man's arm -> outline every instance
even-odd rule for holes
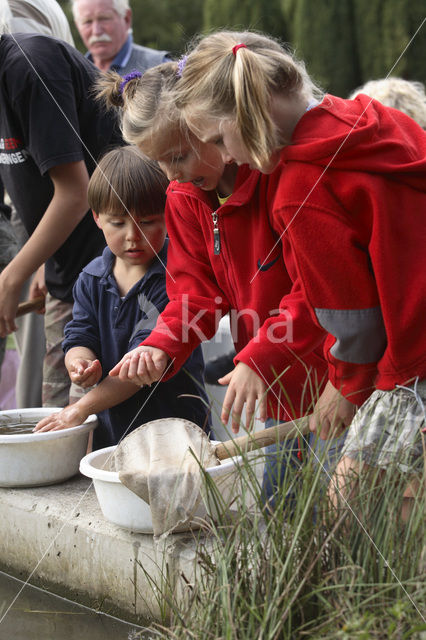
[[[42,218],[30,238],[15,257],[4,270],[0,276],[0,336],[2,337],[16,330],[15,316],[21,290],[24,283],[64,242],[82,219],[88,210],[87,193],[89,178],[85,163],[81,161],[59,165],[48,170],[54,186],[54,195]]]

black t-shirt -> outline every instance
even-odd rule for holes
[[[33,232],[40,221],[53,195],[53,184],[48,174],[49,169],[58,165],[84,160],[90,176],[100,157],[108,150],[123,143],[115,114],[104,110],[91,95],[92,85],[100,72],[76,50],[60,40],[35,34],[2,35],[0,42],[0,176],[29,234]],[[72,287],[81,269],[92,259],[101,253],[105,242],[89,211],[66,241],[46,263],[46,283],[50,293],[61,300],[72,301]]]

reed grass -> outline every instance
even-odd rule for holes
[[[254,469],[262,454],[243,454],[236,468],[237,497],[231,511],[209,475],[204,474],[204,483],[215,514],[204,526],[197,538],[197,564],[194,576],[182,576],[179,586],[172,584],[167,571],[163,572],[162,584],[153,585],[164,610],[164,621],[158,628],[163,638],[205,640],[279,640],[305,638],[350,640],[357,639],[426,640],[425,608],[426,584],[424,497],[425,473],[408,522],[403,522],[400,516],[406,479],[396,468],[390,468],[384,477],[377,478],[374,471],[355,479],[357,490],[336,510],[331,510],[327,497],[325,479],[320,464],[309,455],[299,467],[287,472],[273,510],[266,509],[261,485]],[[291,501],[286,497],[291,491],[296,497]]]

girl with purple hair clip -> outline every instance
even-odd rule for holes
[[[168,366],[172,364],[165,379],[174,374],[196,346],[214,335],[221,317],[229,312],[236,353],[235,368],[218,381],[225,386],[235,375],[246,380],[246,394],[238,399],[239,405],[232,414],[232,429],[236,434],[240,428],[243,405],[246,411],[246,428],[251,429],[256,408],[261,420],[286,421],[306,414],[313,405],[326,369],[322,353],[323,335],[313,324],[304,304],[298,284],[292,278],[294,267],[284,263],[280,244],[268,220],[266,202],[277,175],[266,176],[245,166],[224,163],[215,145],[202,143],[186,126],[175,106],[175,88],[185,63],[184,58],[178,63],[166,63],[146,71],[142,77],[130,79],[122,86],[122,79],[116,74],[108,74],[99,82],[99,98],[111,106],[120,107],[122,132],[126,141],[137,145],[144,154],[157,161],[171,181],[167,192],[166,221],[169,239],[167,291],[170,301],[148,339],[124,357],[109,374],[139,384],[150,384],[160,379]],[[299,318],[303,333],[294,337],[286,323],[289,310],[279,307],[283,293],[288,294],[288,303]],[[292,338],[303,342],[304,355],[295,361],[292,354]],[[297,440],[288,443],[288,457],[295,463],[298,446]],[[277,483],[275,470],[269,480],[267,494],[271,496]],[[223,405],[221,419],[228,423],[229,407]],[[267,467],[267,474],[271,475],[272,461]],[[285,463],[280,470],[285,474]]]

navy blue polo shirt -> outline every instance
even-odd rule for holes
[[[125,354],[146,339],[155,325],[157,318],[168,302],[165,280],[165,267],[167,256],[167,242],[143,278],[122,299],[112,272],[115,257],[107,246],[102,255],[89,263],[83,270],[74,287],[73,319],[65,326],[64,352],[75,346],[83,346],[92,350],[101,362],[104,377]],[[134,396],[114,407],[98,414],[99,425],[94,434],[94,449],[117,444],[124,434],[151,420],[169,417],[182,417],[205,427],[208,420],[207,399],[204,388],[204,363],[200,347],[198,347],[174,376],[165,382],[159,383],[153,393],[154,386],[141,388]],[[195,397],[181,397],[190,395]]]

